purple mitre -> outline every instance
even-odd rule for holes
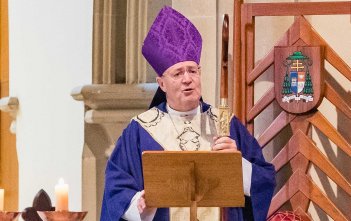
[[[160,77],[170,66],[183,61],[193,61],[199,64],[200,60],[202,45],[202,39],[200,34],[194,25],[188,19],[178,12],[170,7],[164,6],[159,13],[151,27],[149,32],[144,41],[142,49],[142,53],[146,59]]]

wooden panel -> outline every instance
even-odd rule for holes
[[[308,211],[308,207],[310,200],[306,195],[299,191],[295,195],[291,197],[290,201],[292,208],[293,211],[297,209],[298,208],[303,208],[307,209],[304,211]],[[299,170],[302,173],[306,173],[308,168],[309,162],[303,155],[299,153],[290,161],[290,165],[291,165],[293,172],[295,172]]]
[[[251,73],[249,73],[247,80],[247,84],[249,85],[253,84],[256,79],[262,74],[273,64],[274,60],[274,51],[270,51],[267,56],[262,59],[258,65],[253,69]]]
[[[245,3],[242,8],[241,27],[242,27],[241,38],[241,48],[243,49],[241,55],[242,59],[241,74],[241,98],[243,102],[241,105],[241,111],[240,113],[242,122],[246,125],[248,123],[245,121],[246,117],[247,106],[249,102],[248,100],[246,80],[248,72],[248,69],[252,68],[252,61],[253,57],[248,58],[250,53],[251,56],[253,56],[252,52],[253,50],[253,42],[249,39],[252,39],[253,35],[253,18],[251,15],[251,7],[247,7],[246,8]],[[250,100],[252,99],[251,97]]]
[[[320,45],[324,46],[324,55],[327,61],[332,65],[342,74],[349,80],[351,81],[351,69],[341,58],[329,45],[313,28],[308,22],[305,18],[301,17],[300,21],[300,37],[306,44],[311,45]]]
[[[341,111],[351,120],[351,106],[348,105],[348,104],[329,83],[325,82],[325,97]]]
[[[239,118],[237,119],[243,120],[242,115],[241,117],[242,102],[243,104],[242,95],[242,89],[240,89],[244,86],[240,83],[242,82],[241,77],[241,6],[243,1],[241,0],[238,0],[234,1],[234,25],[233,27],[234,31],[233,46],[234,66],[232,74],[233,76],[234,97],[232,101],[233,107],[232,106],[233,113]]]
[[[254,66],[254,54],[255,30],[255,23],[254,19],[253,19],[247,29],[247,56],[246,61],[247,59],[246,70],[245,74],[246,72],[245,80],[247,79],[248,73],[249,73],[253,70]],[[247,85],[246,90],[247,97],[246,98],[246,104],[245,117],[247,116],[247,112],[246,111],[251,109],[253,107],[254,103],[254,85]],[[251,122],[246,122],[247,124],[247,128],[250,133],[253,134],[254,130],[254,121],[249,121]]]
[[[299,153],[290,160],[290,164],[293,172],[299,170],[304,173],[306,173],[309,164],[309,160],[300,153]]]
[[[307,210],[304,210],[300,207],[294,211],[298,216],[299,214],[302,219],[302,221],[311,221],[312,219],[310,215],[305,212]]]
[[[304,157],[310,161],[319,168],[329,177],[337,184],[347,193],[351,196],[351,184],[347,180],[328,159],[321,152],[309,138],[300,131],[293,135],[289,141],[276,156],[272,161],[277,172],[279,170],[299,153],[301,153]]]
[[[15,135],[11,134],[9,129],[12,119],[9,114],[1,112],[0,115],[0,187],[5,189],[5,210],[10,211],[17,211],[18,209],[18,162],[16,144],[16,139]],[[0,97],[5,97],[9,96],[9,53],[8,30],[8,0],[0,0],[0,90]]]
[[[279,152],[274,158],[271,162],[275,167],[275,169],[277,172],[294,157],[298,152],[298,148],[294,148],[296,145],[297,147],[297,141],[296,137],[299,135],[294,134],[289,140],[289,141]]]
[[[252,16],[287,16],[310,15],[322,15],[345,14],[351,14],[351,1],[346,1],[344,2],[309,2],[287,3],[261,3],[247,4],[252,6]]]
[[[347,193],[351,196],[351,185],[347,180],[338,170],[328,159],[315,145],[312,140],[305,135],[301,133],[300,132],[299,143],[299,152],[301,153],[315,165],[320,169],[331,179]]]
[[[302,131],[303,134],[309,134],[311,126],[311,125],[306,119],[314,114],[312,113],[310,114],[300,115],[295,118],[290,124],[290,125],[292,129],[293,134],[295,134],[301,131]]]
[[[348,220],[343,214],[334,204],[318,187],[311,179],[311,178],[305,175],[299,174],[304,178],[300,179],[301,184],[299,184],[303,187],[302,192],[308,197],[323,210],[332,218],[335,220],[340,221],[348,221]]]
[[[261,136],[257,139],[262,148],[270,141],[285,127],[297,116],[286,113],[288,112],[283,111],[279,114],[279,115],[267,129],[263,132]]]
[[[305,214],[303,211],[308,211],[309,201],[310,203],[309,198],[308,198],[301,192],[297,192],[290,200],[291,205],[293,209],[293,211],[297,211],[301,210],[300,213]]]
[[[239,207],[244,205],[244,198],[242,176],[242,157],[240,152],[234,152],[230,153],[207,151],[145,151],[142,156],[143,164],[143,170],[145,189],[145,198],[149,206],[154,207],[189,207],[192,201],[196,201],[198,206],[211,207],[215,206],[224,207]]]
[[[351,69],[340,57],[330,46],[327,46],[325,52],[325,56],[327,61],[331,64],[343,75],[350,81],[351,81]]]
[[[268,214],[268,216],[270,216],[289,200],[294,195],[299,191],[299,187],[298,172],[294,172],[287,182],[275,195],[272,200]]]
[[[318,206],[328,214],[335,220],[347,221],[347,219],[341,212],[333,203],[316,185],[313,181],[299,170],[298,170],[290,177],[288,181],[279,191],[274,197],[272,201],[271,206],[268,213],[268,216],[272,215],[276,211],[286,202],[296,194],[296,193],[301,192],[308,198],[318,205]]]
[[[242,44],[235,50],[240,50],[241,58],[236,58],[236,62],[241,62],[241,66],[237,63],[240,68],[240,74],[237,78],[241,84],[241,91],[235,97],[241,100],[240,112],[241,120],[246,119],[246,125],[251,133],[254,129],[253,121],[273,100],[272,96],[280,94],[278,88],[282,86],[275,82],[275,91],[269,88],[255,105],[253,103],[254,93],[253,89],[255,80],[265,72],[272,64],[276,64],[272,49],[255,67],[252,61],[255,57],[254,28],[255,16],[296,16],[293,24],[289,29],[274,46],[292,46],[304,48],[308,46],[317,46],[323,48],[319,54],[322,59],[312,58],[316,62],[320,61],[319,74],[320,78],[317,99],[312,108],[304,110],[300,113],[289,110],[281,112],[277,118],[268,126],[258,139],[259,144],[263,147],[279,134],[282,129],[290,124],[293,134],[289,141],[276,156],[272,161],[277,171],[289,162],[294,172],[288,181],[274,197],[270,208],[269,216],[289,200],[293,209],[297,214],[301,214],[307,221],[312,219],[307,213],[309,201],[314,202],[331,217],[335,220],[348,220],[333,203],[315,184],[307,175],[308,165],[312,163],[319,168],[342,189],[350,195],[351,191],[351,186],[349,182],[317,147],[311,137],[311,125],[316,127],[349,156],[351,156],[351,146],[317,109],[324,96],[350,119],[351,113],[350,105],[323,79],[324,58],[347,78],[351,81],[351,69],[313,28],[303,16],[308,15],[318,15],[351,14],[351,1],[339,2],[299,2],[277,3],[248,3],[242,4],[242,1],[234,1],[236,9],[242,6],[240,35],[239,42],[233,42],[237,45]]]
[[[330,123],[320,112],[316,112],[313,116],[308,119],[309,123],[310,122],[322,132],[333,142],[349,156],[351,157],[351,144],[348,143],[343,137]]]
[[[269,89],[249,111],[247,117],[247,121],[251,121],[264,109],[270,104],[274,101],[275,97],[274,90],[273,86],[271,89]]]

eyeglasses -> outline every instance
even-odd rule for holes
[[[188,76],[192,78],[196,78],[200,76],[200,66],[194,67],[193,65],[192,67],[182,68],[180,68],[172,72],[169,72],[163,75],[164,76],[168,76],[173,79],[176,80],[180,80],[184,78],[186,72],[187,74],[188,72]]]

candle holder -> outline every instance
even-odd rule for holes
[[[37,211],[38,214],[43,221],[82,221],[85,217],[87,213],[86,211],[79,212],[67,211]]]
[[[4,211],[0,211],[0,221],[13,221],[17,219],[21,212],[12,212]]]

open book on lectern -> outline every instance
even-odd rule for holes
[[[243,207],[245,203],[243,189],[242,166],[242,157],[240,152],[197,151],[145,151],[142,155],[145,197],[147,206],[154,207],[190,207],[194,201],[198,207]]]

